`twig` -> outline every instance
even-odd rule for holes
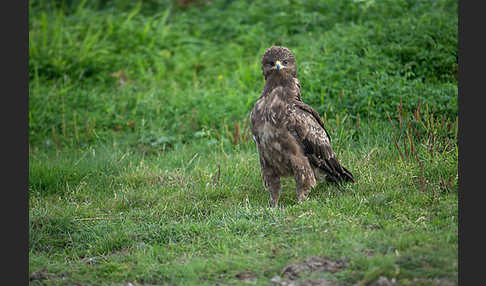
[[[240,140],[240,129],[238,121],[235,120],[234,123],[234,132],[233,145],[235,145],[236,146]]]
[[[211,120],[211,125],[216,137],[219,139],[221,139],[221,137],[217,129],[213,120]]]
[[[418,100],[418,104],[415,114],[415,120],[420,121],[420,112],[421,102],[419,98]]]
[[[220,169],[220,164],[218,164],[218,168],[216,177],[213,180],[213,184],[215,184],[219,183],[220,179],[221,170]]]
[[[400,102],[399,107],[397,104],[397,109],[398,113],[399,125],[401,131],[402,129],[402,115],[403,117],[402,112],[402,98],[400,98]]]
[[[407,139],[404,135],[403,140],[404,152],[406,157],[409,158],[409,156],[407,146]]]
[[[62,149],[62,145],[57,136],[56,128],[53,125],[52,127],[52,134],[53,140],[58,148],[58,149]]]
[[[410,127],[410,132],[407,132],[407,137],[408,137],[411,148],[412,157],[413,156],[415,156],[417,162],[419,161],[418,157],[418,153],[416,149],[415,148],[412,136],[410,134],[412,133],[412,129]]]
[[[395,127],[387,111],[385,111],[386,114],[389,120],[389,121],[393,128],[394,130]]]
[[[244,141],[247,143],[251,136],[251,130],[250,132],[249,124],[250,116],[247,116],[244,123],[243,128],[243,133],[242,137],[244,137]]]
[[[103,220],[112,220],[117,218],[105,217],[94,217],[92,218],[76,218],[73,220],[80,221],[86,221]]]
[[[424,169],[424,164],[422,163],[420,163],[420,167],[421,167],[422,174],[420,178],[421,184],[421,192],[424,193],[428,188],[427,183],[425,178]]]
[[[369,160],[371,155],[375,150],[376,152],[376,148],[372,148],[368,154],[366,156],[366,162],[367,164]]]
[[[403,154],[400,149],[398,144],[397,141],[396,137],[394,135],[393,140],[394,138],[394,143],[402,159],[402,161],[405,161],[404,158]]]

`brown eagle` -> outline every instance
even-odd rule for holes
[[[286,47],[273,46],[266,50],[262,58],[262,69],[265,80],[265,85],[261,95],[255,104],[250,116],[251,129],[259,155],[262,176],[265,187],[269,189],[272,207],[276,207],[281,189],[280,177],[294,176],[296,188],[299,203],[306,199],[309,192],[316,184],[316,180],[326,179],[333,182],[348,181],[354,181],[353,176],[348,170],[341,165],[331,147],[331,140],[318,113],[302,101],[300,85],[296,72],[296,59],[292,52]]]

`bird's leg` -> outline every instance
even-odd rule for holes
[[[281,189],[280,176],[276,175],[271,169],[264,168],[262,171],[263,180],[265,185],[268,189],[270,193],[271,203],[271,207],[277,207],[278,201],[280,194]]]
[[[311,186],[307,186],[302,184],[301,182],[297,181],[296,186],[296,190],[298,198],[298,203],[300,204],[307,199],[311,189]]]
[[[278,183],[278,184],[273,185],[270,187],[269,188],[271,199],[271,207],[275,208],[278,204],[278,200],[280,195],[281,188],[280,183],[280,179]]]
[[[295,182],[296,182],[296,190],[298,198],[298,203],[301,204],[305,200],[306,200],[311,189],[316,185],[316,181],[313,170],[308,162],[307,158],[297,157],[296,156],[291,159]]]

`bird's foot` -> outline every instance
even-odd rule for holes
[[[277,208],[278,204],[278,200],[271,200],[270,204],[272,208]]]
[[[302,204],[304,201],[308,200],[308,196],[305,194],[302,193],[298,195],[298,204]]]

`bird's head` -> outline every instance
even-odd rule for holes
[[[273,75],[277,77],[285,77],[289,75],[296,77],[296,61],[295,57],[291,51],[285,47],[273,46],[266,50],[262,58],[262,70],[264,78],[266,79],[270,76]]]

